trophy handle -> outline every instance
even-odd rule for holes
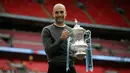
[[[66,73],[69,69],[69,57],[70,45],[70,41],[73,39],[69,36],[67,40],[67,56],[66,63],[67,61],[66,66]]]
[[[89,30],[87,30],[85,34],[85,42],[87,43],[88,47],[86,50],[86,69],[87,73],[89,69],[92,73],[93,69],[93,65],[92,52],[92,47],[91,43],[92,45],[91,40],[91,31]]]
[[[89,41],[90,35],[89,31],[85,31],[84,36],[84,40],[87,44]]]

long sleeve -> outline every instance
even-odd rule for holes
[[[58,40],[54,41],[52,36],[51,35],[50,31],[46,28],[43,28],[41,35],[42,39],[43,46],[45,47],[45,50],[48,56],[51,57],[57,50],[60,46],[62,43],[63,41],[60,37]]]

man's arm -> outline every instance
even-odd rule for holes
[[[51,57],[53,54],[53,53],[57,52],[56,51],[60,46],[64,40],[63,40],[60,38],[53,43],[52,37],[50,32],[47,28],[43,28],[41,35],[42,39],[42,42],[45,48],[45,50],[47,54],[47,55]]]

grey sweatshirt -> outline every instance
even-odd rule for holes
[[[63,30],[66,29],[70,31],[71,31],[71,28],[70,27],[66,25],[65,27],[57,27],[56,25],[52,24],[51,25],[44,27],[41,34],[43,46],[45,47],[45,51],[47,55],[48,61],[51,62],[66,62],[67,50],[67,40],[63,40],[60,38]],[[72,57],[70,55],[70,61],[72,61]],[[72,52],[71,53],[72,55]]]

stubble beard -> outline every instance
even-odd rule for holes
[[[57,18],[56,17],[55,22],[58,24],[63,24],[64,22],[64,18],[62,16],[62,19],[60,18],[61,19]]]

